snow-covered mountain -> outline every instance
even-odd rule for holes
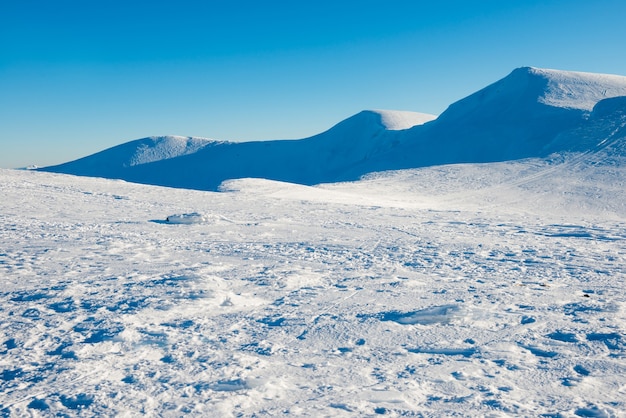
[[[372,171],[388,169],[409,168],[452,163],[494,162],[532,157],[544,157],[553,152],[565,151],[574,148],[580,151],[593,144],[588,141],[578,145],[576,135],[572,134],[593,125],[593,130],[597,130],[597,119],[593,110],[597,104],[601,109],[610,108],[602,111],[603,124],[614,124],[611,119],[624,104],[621,100],[605,106],[603,100],[626,95],[626,77],[620,76],[538,69],[526,67],[514,70],[510,75],[453,104],[432,123],[410,129],[402,135],[401,144],[386,154],[377,156],[377,161],[368,163]],[[597,131],[597,142],[604,140],[604,131]],[[557,138],[565,135],[571,139],[567,144]],[[364,166],[355,172],[366,171]]]
[[[241,143],[212,141],[194,138],[165,137],[136,140],[75,161],[43,169],[53,172],[99,177],[121,179],[139,183],[204,190],[216,190],[223,181],[235,178],[254,177],[308,184],[326,182],[338,177],[347,168],[393,146],[392,138],[404,129],[432,120],[435,116],[422,113],[378,110],[361,112],[339,123],[324,133],[302,140],[255,141]]]
[[[409,112],[369,111],[359,113],[318,136],[297,141],[234,143],[179,137],[153,137],[124,144],[50,170],[173,186],[223,190],[217,193],[24,170],[0,170],[0,416],[161,416],[165,417],[318,416],[506,416],[621,417],[626,409],[626,100],[624,78],[524,68],[453,105],[438,118]],[[372,171],[357,181],[308,186],[275,179],[306,183],[357,176]],[[424,166],[449,162],[505,160],[515,161]]]
[[[263,141],[239,143],[210,141],[205,139],[170,137],[154,138],[133,141],[75,161],[42,169],[46,171],[129,180],[140,183],[215,191],[224,180],[252,177],[299,183],[307,185],[344,180],[355,180],[369,172],[467,162],[492,162],[544,156],[561,151],[586,151],[603,141],[608,134],[603,127],[619,125],[624,108],[624,100],[611,100],[626,95],[626,77],[523,67],[515,70],[506,77],[453,104],[439,117],[411,112],[387,111],[364,111],[341,122],[324,133],[300,140]]]

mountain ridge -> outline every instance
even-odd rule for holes
[[[308,138],[295,140],[255,141],[237,143],[187,137],[151,137],[129,142],[80,159],[40,170],[70,174],[121,179],[133,182],[205,190],[217,190],[223,181],[236,178],[255,177],[308,185],[357,179],[371,172],[446,164],[512,160],[531,157],[546,157],[549,153],[572,150],[581,151],[594,140],[581,139],[577,146],[577,135],[590,135],[584,127],[594,123],[611,124],[610,118],[620,109],[626,108],[626,102],[617,99],[604,104],[605,100],[626,95],[626,77],[622,76],[522,67],[512,71],[509,75],[450,105],[439,117],[415,112],[375,110],[362,111],[338,123],[326,131]],[[601,123],[598,112],[605,112]]]

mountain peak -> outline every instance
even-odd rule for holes
[[[491,123],[509,123],[516,121],[527,120],[530,116],[572,110],[572,118],[577,111],[580,117],[585,113],[589,113],[599,101],[613,97],[626,96],[626,77],[622,76],[526,67],[521,67],[512,71],[509,75],[454,103],[437,119],[438,123],[454,124],[475,123],[479,119]]]
[[[617,75],[547,69],[532,67],[521,67],[514,70],[506,79],[517,79],[521,77],[528,77],[543,81],[537,85],[542,89],[536,92],[538,102],[555,107],[591,111],[599,101],[609,98],[626,95],[626,77]]]

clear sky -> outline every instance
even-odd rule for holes
[[[42,166],[68,161],[141,137],[172,134],[234,140],[291,139],[307,137],[320,132],[363,109],[397,109],[439,114],[451,103],[503,77],[520,65],[626,75],[626,0],[527,0],[521,1],[319,0],[259,1],[219,0],[136,1],[128,0],[4,0],[0,2],[0,167],[12,168],[35,164]]]

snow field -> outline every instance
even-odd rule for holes
[[[26,171],[0,170],[0,274],[4,281],[0,297],[0,405],[4,415],[237,416],[301,415],[306,416],[558,416],[621,416],[626,408],[625,272],[626,260],[623,197],[607,180],[623,179],[622,168],[587,165],[573,158],[561,163],[533,160],[511,163],[449,166],[380,174],[359,182],[308,187],[248,178],[227,183],[218,194]],[[203,222],[190,224],[166,223],[167,215],[195,213],[203,215]],[[550,194],[559,184],[564,192]]]

